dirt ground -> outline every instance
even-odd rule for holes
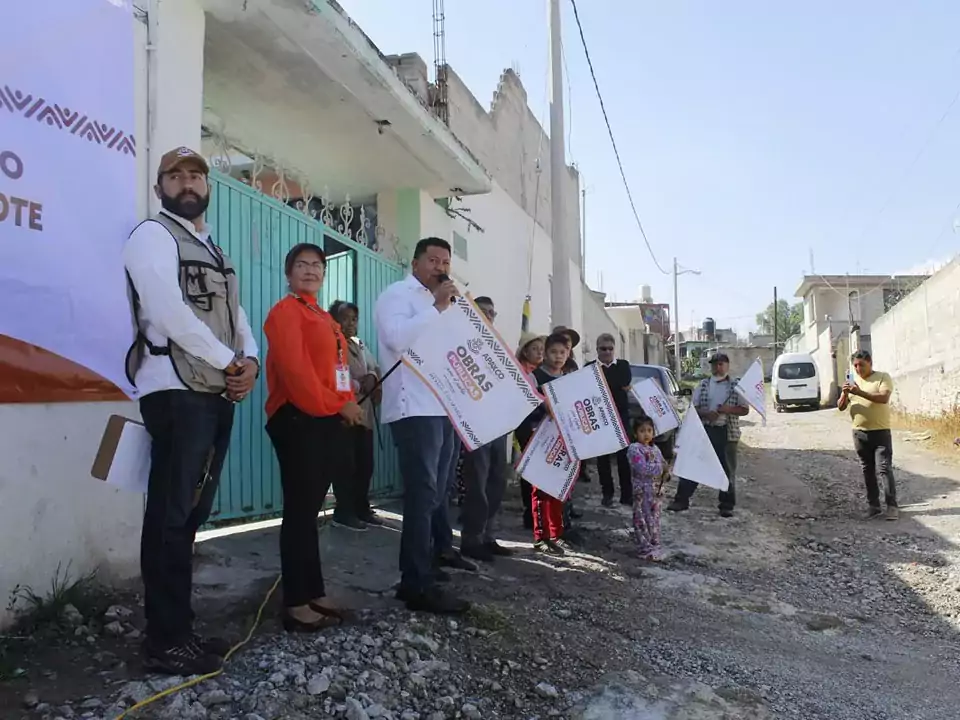
[[[485,566],[480,574],[456,573],[453,588],[476,603],[476,610],[460,622],[410,616],[391,597],[399,535],[396,526],[348,537],[324,530],[324,559],[334,594],[365,610],[364,625],[324,639],[326,649],[282,636],[275,620],[276,600],[251,646],[226,668],[218,703],[199,693],[148,708],[140,717],[214,718],[389,717],[408,719],[544,717],[650,719],[956,720],[960,715],[958,635],[960,620],[960,472],[955,457],[932,452],[906,433],[896,434],[895,457],[902,510],[900,521],[861,520],[866,504],[846,419],[834,411],[774,414],[763,428],[754,414],[747,418],[741,450],[736,517],[727,521],[717,515],[715,493],[701,488],[689,513],[663,515],[666,561],[654,567],[636,560],[629,536],[629,510],[601,508],[597,481],[577,487],[583,550],[558,560],[534,555],[520,523],[520,503],[513,489],[503,517],[504,538],[518,550],[516,557]],[[10,645],[3,663],[23,669],[17,678],[0,681],[0,717],[109,718],[131,703],[129,684],[142,680],[136,662],[137,597],[129,593],[111,600],[134,611],[112,634],[105,630],[110,618],[86,618],[89,633],[60,631]],[[276,527],[210,541],[197,561],[201,615],[226,634],[238,637],[277,572]],[[375,691],[369,687],[368,659],[388,677]],[[443,682],[421,682],[427,656]],[[344,691],[310,694],[303,688],[330,683]],[[421,650],[420,664],[407,662],[409,642]],[[311,663],[324,666],[322,681],[311,675]]]

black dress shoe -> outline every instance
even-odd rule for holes
[[[476,545],[466,545],[461,548],[461,556],[486,563],[494,562],[494,553],[485,545],[480,544]]]
[[[415,612],[424,612],[436,614],[465,614],[470,608],[470,603],[454,596],[446,594],[437,589],[433,588],[419,593],[405,593],[405,602],[408,609]]]
[[[438,565],[454,569],[470,572],[478,572],[478,566],[474,563],[464,559],[461,553],[456,551],[452,551],[438,556]]]
[[[511,549],[501,545],[495,540],[492,540],[485,543],[485,547],[494,557],[511,557],[514,553]]]

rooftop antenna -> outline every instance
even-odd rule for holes
[[[434,99],[434,111],[437,116],[444,124],[449,126],[448,92],[447,79],[447,65],[445,53],[445,21],[444,0],[433,0],[433,26],[434,48],[435,80],[436,93]]]
[[[812,246],[809,250],[810,275],[815,275],[814,252]]]

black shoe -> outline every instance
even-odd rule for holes
[[[430,589],[424,592],[416,593],[404,593],[404,599],[407,609],[416,612],[423,612],[437,614],[465,614],[470,608],[470,603],[454,596],[448,595],[436,589]]]
[[[178,644],[165,647],[159,647],[147,641],[144,645],[143,669],[147,672],[182,676],[203,675],[219,671],[223,665],[222,658],[205,652],[190,638]]]
[[[495,540],[490,540],[485,543],[484,546],[494,557],[511,557],[514,553],[511,549],[501,545]]]
[[[626,506],[631,506],[632,508],[633,502],[633,498],[631,497],[622,496],[619,501],[620,504]]]
[[[486,563],[494,562],[494,553],[485,545],[479,544],[477,545],[463,545],[461,549],[461,556]]]
[[[667,506],[667,510],[671,512],[683,512],[689,510],[689,504],[678,500],[675,500]]]
[[[734,516],[734,512],[732,508],[720,508],[719,513],[721,517],[726,518],[731,518]]]
[[[583,516],[583,512],[572,507],[571,507],[569,511],[569,515],[571,519],[581,519]]]
[[[438,559],[439,566],[470,572],[478,572],[478,566],[472,562],[464,559],[460,552],[453,551],[446,554],[440,555]]]
[[[371,509],[358,515],[360,521],[367,525],[378,526],[384,526],[384,521]]]
[[[610,507],[614,504],[613,497],[605,495],[602,498],[601,503],[603,507]]]
[[[367,523],[354,516],[337,516],[335,513],[332,520],[334,526],[346,529],[355,532],[365,532],[367,529]]]
[[[576,550],[573,544],[567,539],[565,534],[564,538],[560,538],[552,541],[554,545],[565,553],[571,552],[575,552]]]
[[[230,642],[218,637],[205,637],[195,633],[191,636],[193,641],[204,653],[218,657],[223,658],[229,653],[233,646]]]

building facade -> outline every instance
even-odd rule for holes
[[[360,336],[373,340],[372,309],[379,290],[406,274],[415,242],[428,234],[449,239],[454,249],[454,275],[472,294],[492,296],[500,311],[496,326],[510,345],[518,340],[524,299],[530,297],[531,329],[544,333],[550,329],[551,266],[549,140],[527,106],[524,88],[513,71],[505,72],[488,113],[450,71],[449,127],[433,112],[426,76],[421,94],[411,55],[405,63],[384,56],[334,2],[299,3],[282,0],[137,0],[134,23],[136,134],[146,151],[138,154],[138,215],[144,218],[159,208],[152,190],[159,158],[168,149],[183,145],[201,149],[212,163],[209,220],[215,237],[237,264],[242,302],[256,330],[284,291],[283,256],[294,243],[307,240],[324,245],[330,258],[324,300],[349,299],[361,306]],[[98,567],[106,582],[137,574],[143,497],[118,491],[89,476],[106,421],[112,413],[137,418],[137,408],[100,380],[39,350],[27,348],[33,368],[58,367],[61,375],[71,373],[78,391],[66,403],[54,392],[60,379],[36,371],[34,396],[13,396],[16,404],[0,404],[0,545],[21,549],[0,566],[0,596],[7,597],[16,585],[45,588],[60,565],[78,576]],[[217,521],[242,521],[279,512],[280,494],[274,457],[263,432],[265,387],[263,381],[241,407],[215,510]],[[570,269],[575,324],[583,327],[585,287],[580,279],[578,175],[567,167],[565,220],[572,248]],[[375,490],[386,495],[399,490],[396,461],[388,435],[378,450]]]

